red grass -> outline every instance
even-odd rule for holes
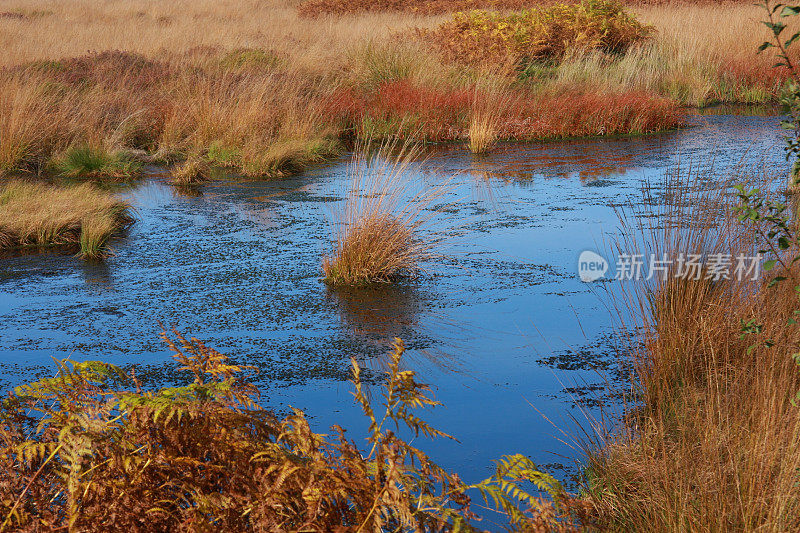
[[[363,91],[344,89],[334,94],[327,105],[328,112],[339,119],[348,133],[359,136],[409,136],[428,141],[450,141],[466,139],[471,116],[476,107],[491,107],[496,115],[497,136],[502,139],[517,140],[535,140],[615,134],[645,133],[674,128],[683,124],[679,107],[673,101],[645,92],[635,92],[587,94],[577,91],[555,94],[538,94],[524,90],[507,90],[501,93],[484,92],[473,88],[451,89],[437,89],[414,86],[406,80],[381,84],[376,90]]]
[[[433,15],[452,12],[479,9],[506,10],[517,10],[550,5],[558,1],[562,3],[573,3],[579,0],[306,0],[298,5],[297,9],[300,16],[310,18],[327,15],[339,16],[371,12],[403,12],[421,15]],[[737,0],[627,0],[622,3],[629,5],[658,5],[691,4],[708,5],[736,3]],[[738,1],[744,4],[744,0]]]

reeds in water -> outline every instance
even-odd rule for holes
[[[624,224],[630,231],[619,250],[674,259],[689,254],[722,255],[731,260],[730,279],[713,277],[707,269],[699,272],[699,279],[681,279],[670,269],[668,277],[637,281],[616,304],[626,315],[625,330],[640,332],[632,342],[634,404],[623,426],[590,454],[591,486],[603,530],[716,532],[721,531],[791,531],[800,523],[800,411],[792,402],[800,388],[800,371],[793,356],[800,341],[800,330],[791,323],[799,302],[791,282],[770,287],[771,271],[757,278],[734,275],[738,257],[751,257],[766,244],[751,223],[737,221],[736,199],[726,187],[698,191],[699,179],[687,188],[685,177],[669,185],[666,196],[654,190],[645,203],[655,207],[638,219],[645,224]],[[796,247],[778,252],[788,258],[798,253]]]
[[[429,208],[448,191],[448,185],[425,187],[415,193],[411,165],[419,151],[410,147],[401,147],[398,155],[391,145],[383,145],[374,158],[367,155],[368,148],[358,150],[349,167],[350,188],[343,209],[336,214],[333,224],[334,250],[324,258],[322,267],[326,282],[332,285],[361,285],[379,282],[390,282],[402,278],[416,277],[421,271],[423,262],[434,257],[434,249],[440,238],[425,228],[433,213]]]

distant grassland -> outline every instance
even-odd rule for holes
[[[636,6],[629,10],[638,22],[625,22],[621,43],[597,44],[581,31],[584,19],[575,19],[573,7],[564,7],[552,14],[490,19],[500,26],[515,21],[514,43],[486,41],[499,51],[487,61],[473,61],[460,51],[485,45],[471,41],[463,20],[483,20],[479,14],[457,15],[398,7],[390,11],[308,17],[299,2],[241,0],[225,2],[148,0],[101,3],[88,0],[13,0],[5,3],[0,19],[0,174],[49,172],[84,177],[137,175],[143,161],[176,166],[180,181],[200,180],[209,166],[224,167],[251,177],[272,177],[292,173],[338,152],[343,142],[355,137],[412,137],[427,141],[459,141],[481,151],[488,140],[531,140],[662,131],[682,125],[679,105],[703,105],[716,102],[767,102],[773,100],[786,76],[754,51],[766,37],[757,7],[740,4]],[[533,54],[524,39],[534,27],[554,42],[581,43],[549,55]],[[613,2],[588,2],[589,20],[621,19]],[[516,8],[528,5],[516,0],[436,3],[440,6]],[[578,33],[563,33],[571,19]]]

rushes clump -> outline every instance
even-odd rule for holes
[[[708,279],[709,271],[699,272],[700,279],[675,279],[675,266],[667,278],[636,282],[615,307],[632,310],[636,320],[624,330],[641,332],[632,342],[636,404],[619,430],[589,455],[590,493],[597,497],[598,523],[602,531],[792,531],[800,521],[800,411],[795,404],[800,386],[800,371],[795,360],[800,334],[793,318],[797,313],[797,267],[791,259],[799,252],[795,241],[781,240],[781,245],[769,243],[780,235],[766,220],[767,207],[746,214],[740,223],[728,188],[694,194],[686,193],[685,175],[663,195],[661,187],[645,198],[644,205],[660,205],[656,197],[671,199],[659,226],[623,224],[629,230],[620,250],[675,259],[681,254],[723,255],[732,258],[730,279]],[[734,275],[738,256],[752,257],[764,249],[775,250],[764,259],[776,257],[791,268],[777,273],[787,281],[775,284],[773,271],[754,278]],[[655,213],[645,207],[644,218]]]
[[[193,185],[205,181],[209,173],[209,164],[202,155],[192,154],[182,164],[174,168],[171,175],[171,182],[177,185]]]
[[[69,147],[55,162],[54,166],[58,173],[66,177],[83,178],[129,178],[140,174],[142,169],[141,163],[123,151],[116,150],[112,151],[88,144]]]
[[[350,165],[350,189],[342,211],[336,214],[333,229],[335,245],[333,252],[324,258],[322,266],[326,283],[333,285],[362,285],[379,282],[391,282],[401,278],[415,277],[422,270],[421,263],[434,257],[433,249],[440,240],[434,235],[423,235],[422,231],[430,219],[427,208],[447,191],[446,185],[424,190],[415,194],[409,181],[410,165],[416,154],[414,149],[402,148],[399,155],[391,156],[392,147],[385,145],[371,161],[361,150]]]
[[[132,222],[128,204],[109,193],[100,190],[90,184],[83,184],[75,186],[56,186],[15,181],[0,186],[0,248],[7,249],[32,246],[37,247],[61,246],[79,248],[81,257],[89,259],[100,259],[109,253],[108,240]]]
[[[475,154],[482,154],[488,152],[493,146],[497,139],[497,133],[496,122],[493,117],[485,113],[478,113],[473,116],[469,126],[468,137],[468,147],[470,151]]]

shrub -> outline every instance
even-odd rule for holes
[[[648,38],[652,32],[652,28],[642,25],[615,0],[583,0],[576,4],[559,4],[507,14],[490,11],[480,11],[460,12],[434,30],[420,30],[419,34],[444,54],[447,59],[468,64],[487,65],[510,64],[522,66],[532,61],[547,60],[560,60],[568,51],[579,50],[583,51],[594,50],[606,53],[623,53],[631,46]]]
[[[132,222],[127,204],[108,193],[101,191],[89,184],[61,187],[15,181],[11,181],[0,186],[0,247],[7,248],[25,246],[53,246],[80,247],[81,255],[86,258],[100,258],[108,252],[106,241]]]

